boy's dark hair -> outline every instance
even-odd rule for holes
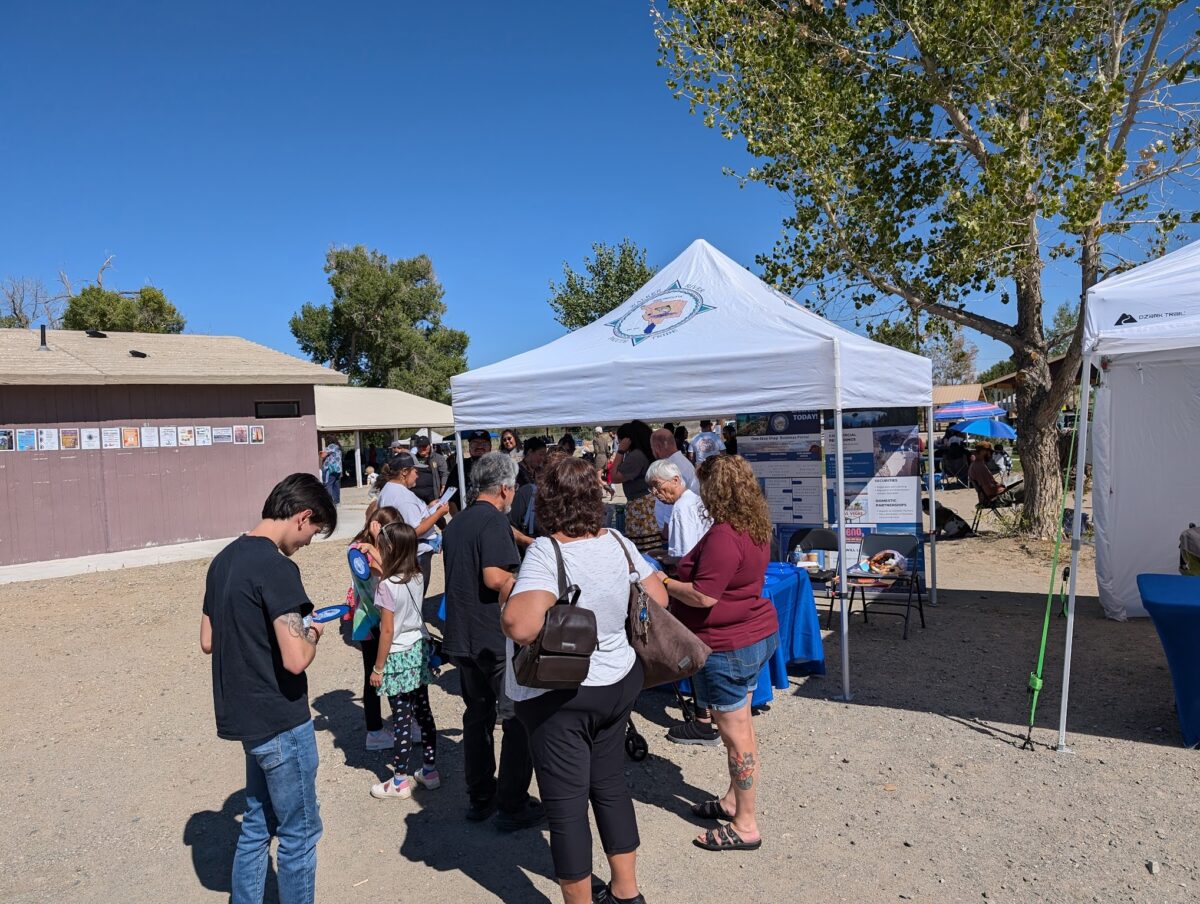
[[[318,478],[308,473],[295,473],[281,480],[271,491],[262,509],[262,518],[266,520],[288,520],[306,509],[312,512],[311,521],[320,527],[324,536],[332,535],[337,525],[337,510],[327,490]]]

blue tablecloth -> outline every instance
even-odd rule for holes
[[[1200,658],[1195,653],[1200,647],[1200,578],[1173,574],[1141,574],[1137,579],[1142,602],[1154,623],[1164,650],[1174,685],[1177,712],[1185,746],[1193,747],[1200,743]]]
[[[778,644],[775,654],[760,673],[757,687],[752,698],[752,706],[761,706],[773,700],[775,688],[784,689],[788,687],[788,665],[804,674],[825,675],[825,658],[817,611],[810,580],[806,571],[786,563],[770,563],[764,584],[763,595],[775,605],[779,623]],[[690,692],[690,682],[682,682],[681,687],[685,693]]]

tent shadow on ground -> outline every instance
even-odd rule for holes
[[[183,844],[191,849],[193,868],[203,888],[218,892],[231,893],[231,872],[237,840],[240,830],[240,821],[236,818],[245,812],[245,792],[241,790],[230,795],[219,811],[207,810],[198,812],[189,817],[184,829]],[[264,902],[276,902],[278,898],[277,879],[273,859],[268,866],[264,897]]]
[[[1046,596],[997,590],[940,590],[938,608],[926,606],[927,629],[913,613],[909,641],[903,641],[901,619],[873,614],[866,625],[857,606],[850,616],[850,637],[852,704],[935,713],[1019,747],[1029,716],[1028,677],[1036,666]],[[1182,744],[1171,680],[1155,629],[1148,618],[1121,623],[1103,619],[1097,598],[1080,596],[1077,608],[1068,738],[1090,735],[1157,744]],[[1057,602],[1051,618],[1034,739],[1041,749],[1057,742],[1066,618],[1058,616]],[[836,610],[833,633],[825,632],[827,677],[806,680],[794,689],[794,695],[827,700],[841,693]]]

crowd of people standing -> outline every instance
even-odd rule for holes
[[[428,695],[435,649],[423,608],[435,556],[442,553],[445,575],[445,616],[438,656],[457,670],[462,706],[464,818],[514,832],[548,823],[554,868],[565,901],[640,902],[635,859],[641,840],[623,768],[625,727],[643,684],[643,670],[626,628],[632,579],[654,603],[669,610],[713,651],[692,680],[697,706],[708,727],[671,740],[725,745],[729,783],[720,794],[694,803],[691,815],[717,823],[692,840],[704,850],[756,850],[762,843],[755,806],[760,760],[749,704],[760,669],[774,651],[777,628],[773,606],[762,595],[771,529],[767,507],[751,469],[705,421],[694,438],[682,427],[631,421],[616,429],[615,443],[598,427],[585,460],[570,432],[555,444],[504,430],[496,453],[487,430],[467,434],[466,489],[450,506],[440,502],[440,488],[457,485],[457,473],[424,444],[392,450],[380,469],[380,489],[352,546],[370,568],[352,575],[350,635],[362,650],[365,747],[392,751],[393,776],[369,788],[376,799],[404,799],[445,785],[437,766],[437,732]],[[317,843],[322,830],[315,799],[316,752],[304,676],[323,634],[290,557],[317,534],[333,532],[338,513],[324,480],[294,474],[274,488],[259,524],[215,558],[208,573],[201,628],[201,648],[213,656],[214,698],[219,736],[243,742],[247,773],[247,809],[234,860],[234,901],[261,901],[269,837],[277,834],[280,901],[313,901]],[[595,618],[597,643],[581,685],[567,689],[529,688],[516,680],[515,651],[533,642],[568,583]],[[589,806],[611,871],[608,882],[593,884]],[[625,492],[625,532],[610,527],[613,483]],[[380,700],[387,697],[393,716],[392,730],[384,729]],[[536,773],[541,801],[529,794]]]

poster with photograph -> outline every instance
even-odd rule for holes
[[[183,446],[192,446],[196,445],[195,428],[191,426],[181,426],[177,428],[178,445]]]
[[[236,444],[247,444],[249,441],[249,433],[248,426],[244,425],[236,425],[232,427],[233,435],[233,442]]]
[[[227,444],[233,442],[233,428],[226,426],[212,427],[212,440],[213,444]]]
[[[81,448],[85,450],[95,450],[101,448],[101,436],[99,428],[81,428]]]
[[[57,429],[53,428],[39,428],[37,431],[37,443],[39,451],[57,451],[59,448],[59,433]]]
[[[37,431],[34,429],[18,429],[16,432],[16,448],[18,452],[33,451],[37,451]]]
[[[0,452],[15,451],[15,431],[11,429],[0,429]]]
[[[209,446],[213,444],[212,428],[208,426],[203,426],[197,425],[195,428],[195,444],[198,446]]]
[[[160,445],[159,436],[159,428],[156,426],[144,426],[140,428],[140,440],[142,448],[155,448]]]
[[[178,445],[177,432],[177,428],[173,426],[162,426],[159,431],[159,438],[161,447],[174,447]]]
[[[80,447],[80,432],[79,428],[60,428],[60,449],[65,451],[70,450],[78,450]]]
[[[250,444],[261,444],[265,443],[265,427],[261,425],[250,425]]]
[[[121,448],[121,428],[109,427],[107,428],[101,428],[101,449],[117,449]]]
[[[140,447],[140,435],[138,427],[126,427],[121,429],[121,448],[126,449],[135,449]]]

